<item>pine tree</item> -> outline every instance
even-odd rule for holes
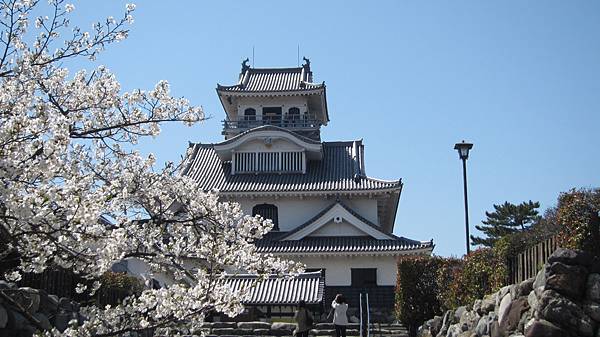
[[[481,245],[487,247],[493,247],[496,241],[506,235],[516,232],[525,230],[540,220],[540,216],[537,210],[540,206],[539,202],[532,202],[531,200],[517,205],[507,202],[499,205],[493,204],[495,211],[491,212],[486,212],[487,219],[483,221],[481,225],[474,226],[486,236],[484,237],[476,237],[471,235],[472,246]]]

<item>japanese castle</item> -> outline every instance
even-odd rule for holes
[[[365,147],[362,140],[346,141],[322,141],[320,130],[330,122],[324,83],[315,83],[308,58],[297,68],[252,68],[244,60],[237,84],[227,86],[217,85],[217,93],[226,115],[223,125],[224,141],[214,144],[191,144],[191,154],[186,160],[183,174],[193,178],[202,190],[218,189],[223,200],[238,202],[247,214],[260,215],[273,221],[274,229],[256,244],[260,252],[268,253],[305,263],[307,272],[294,279],[265,281],[255,289],[247,304],[273,315],[287,310],[299,300],[304,299],[309,304],[328,304],[337,293],[345,294],[351,306],[357,306],[359,293],[369,293],[372,308],[393,309],[398,257],[404,255],[430,255],[434,246],[432,241],[417,241],[393,235],[395,218],[403,185],[401,180],[386,181],[367,176],[365,166]],[[253,277],[241,275],[231,282],[242,284]]]

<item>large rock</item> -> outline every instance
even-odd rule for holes
[[[599,304],[595,302],[588,302],[583,305],[583,309],[585,313],[597,323],[600,323],[600,304]]]
[[[544,265],[540,271],[539,270],[535,278],[533,285],[532,285],[534,290],[536,289],[544,286],[546,281],[546,265]]]
[[[442,326],[443,320],[444,319],[440,316],[434,316],[434,318],[430,320],[428,325],[432,335],[435,336],[440,330]]]
[[[460,325],[459,323],[450,325],[446,334],[446,337],[458,337],[462,332],[463,331]]]
[[[477,335],[477,336],[481,336],[488,335],[491,333],[491,326],[494,321],[496,321],[497,317],[495,313],[491,311],[491,313],[481,317],[478,322],[474,330]]]
[[[454,322],[459,322],[461,317],[462,317],[463,313],[467,311],[467,310],[466,306],[461,306],[457,308],[454,313]]]
[[[58,297],[55,295],[42,295],[40,298],[40,311],[47,314],[51,314],[53,315],[58,309]]]
[[[59,308],[65,311],[73,311],[73,308],[71,302],[68,298],[64,297],[63,297],[59,299]]]
[[[238,323],[237,324],[238,328],[243,329],[249,329],[253,330],[258,329],[270,329],[271,325],[270,323],[264,322],[240,322]]]
[[[500,326],[501,330],[508,332],[515,331],[517,328],[521,320],[522,314],[528,310],[529,306],[525,297],[520,297],[515,300],[510,304],[509,309],[507,313],[503,319],[499,321]]]
[[[417,337],[432,337],[436,336],[429,330],[431,329],[425,328],[421,328],[417,333]],[[316,336],[318,335],[311,333],[311,335]]]
[[[517,296],[526,296],[532,291],[534,282],[535,280],[534,278],[530,278],[520,283],[517,289]]]
[[[528,304],[532,310],[533,311],[535,312],[537,310],[538,304],[538,299],[536,294],[534,290],[532,290],[529,294],[527,298]]]
[[[551,264],[558,262],[563,263],[569,265],[590,266],[594,260],[592,255],[583,251],[579,250],[575,250],[559,248],[548,258],[548,263]]]
[[[439,337],[443,337],[446,336],[447,331],[450,325],[453,324],[454,314],[453,310],[448,310],[444,315],[442,322],[442,325],[437,335],[435,336]]]
[[[557,293],[551,290],[545,290],[540,300],[538,310],[542,318],[556,324],[561,326],[569,331],[577,332],[580,335],[586,337],[594,337],[594,333],[596,324],[590,317],[586,315],[580,307],[572,301],[567,298],[561,296]]]
[[[596,273],[593,273],[588,276],[586,284],[586,299],[600,303],[600,274]]]
[[[19,291],[14,292],[10,295],[13,300],[25,309],[28,313],[33,314],[39,310],[40,302],[40,295],[38,290],[32,288],[24,287],[19,289]]]
[[[52,327],[50,322],[47,316],[42,313],[38,313],[40,312],[37,313],[32,316],[37,319],[41,326],[46,330],[50,330]]]
[[[587,279],[587,269],[580,266],[572,266],[560,262],[551,263],[548,273],[545,289],[551,289],[575,300],[580,299],[585,292],[585,288]]]
[[[462,314],[459,321],[459,325],[461,326],[462,330],[463,331],[472,330],[477,324],[480,318],[480,316],[474,311],[467,311],[465,310]]]
[[[510,309],[510,307],[512,300],[511,295],[510,293],[506,293],[500,302],[499,306],[498,307],[498,322],[501,326],[503,324],[501,323],[505,320],[508,313]]]
[[[7,311],[1,303],[0,305],[0,329],[2,329],[6,327],[8,322],[8,315]]]
[[[570,335],[566,331],[547,321],[543,320],[540,320],[533,322],[525,332],[525,337],[567,337]]]
[[[486,314],[495,310],[496,302],[495,298],[492,296],[487,296],[482,300],[480,309],[479,314],[482,315]]]

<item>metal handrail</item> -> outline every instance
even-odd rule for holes
[[[234,119],[223,120],[223,125],[225,129],[243,129],[252,128],[265,125],[271,125],[290,128],[317,128],[323,123],[313,115],[286,115],[284,116],[244,116]]]

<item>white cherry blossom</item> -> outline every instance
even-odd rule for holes
[[[37,1],[6,0],[0,4],[0,19],[6,28],[0,36],[0,102],[0,263],[17,254],[20,266],[1,275],[5,280],[18,280],[23,272],[39,273],[51,265],[69,268],[90,281],[89,285],[77,285],[77,291],[93,293],[100,287],[99,278],[116,263],[124,259],[140,259],[150,267],[150,273],[168,275],[174,282],[166,288],[144,290],[141,296],[128,298],[118,306],[101,308],[90,306],[82,309],[88,319],[81,327],[74,322],[65,332],[47,331],[48,336],[113,336],[174,323],[183,319],[194,324],[202,321],[205,314],[214,310],[234,316],[242,310],[241,302],[248,294],[248,289],[233,291],[225,285],[226,269],[258,274],[259,281],[272,273],[280,275],[299,272],[302,266],[268,255],[259,254],[254,243],[273,227],[270,221],[244,215],[238,203],[220,202],[217,191],[201,192],[193,181],[179,174],[179,166],[172,164],[157,169],[154,156],[143,156],[134,150],[140,137],[157,136],[161,123],[176,122],[191,125],[204,119],[204,111],[184,98],[172,97],[168,82],[160,81],[153,89],[124,92],[115,75],[105,66],[86,67],[93,70],[69,71],[67,67],[87,59],[92,60],[108,46],[127,37],[135,5],[127,4],[124,16],[94,24],[91,31],[68,27],[70,12],[75,8],[61,0],[49,1],[52,15],[36,17],[32,26],[28,24]]]

